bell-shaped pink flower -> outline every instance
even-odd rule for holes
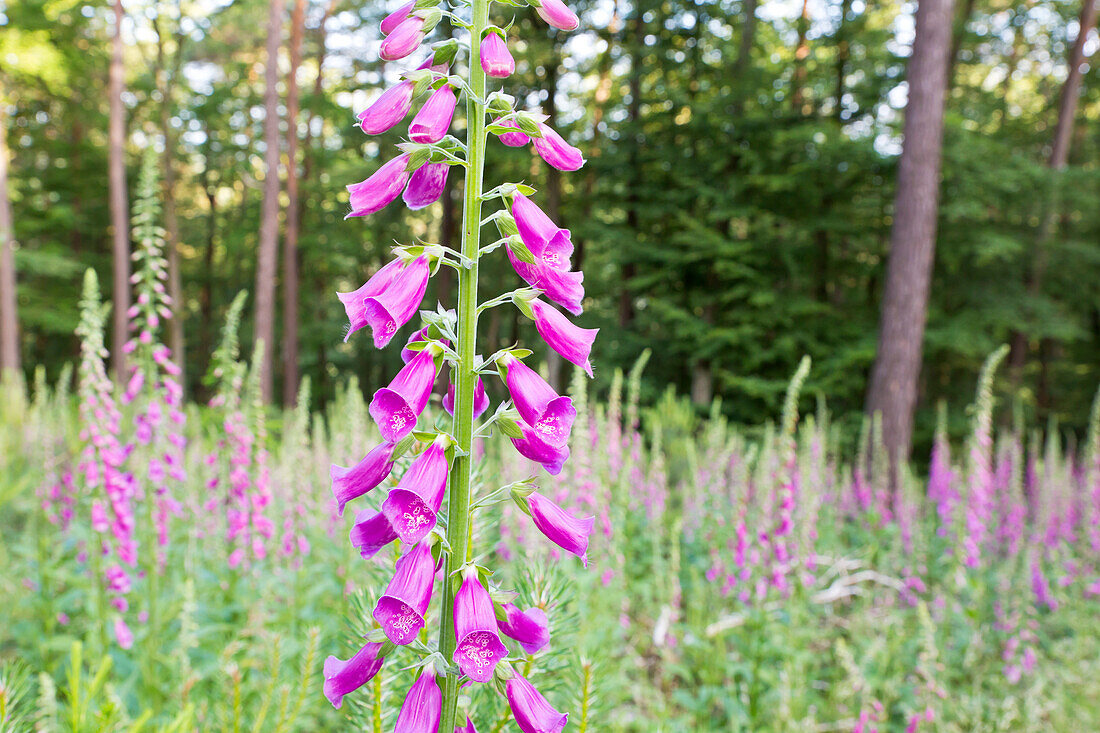
[[[400,710],[393,733],[438,733],[442,712],[442,692],[436,680],[436,674],[432,664],[427,664],[423,669],[417,680],[410,689]]]
[[[351,334],[364,326],[371,326],[375,348],[382,348],[387,345],[395,333],[413,317],[422,302],[430,275],[430,268],[427,256],[422,255],[407,264],[397,259],[399,265],[388,271],[384,268],[356,291],[337,294],[344,306],[349,318],[350,327],[345,342]]]
[[[372,449],[355,467],[347,468],[334,464],[329,468],[333,494],[336,501],[338,516],[342,516],[344,508],[347,502],[364,495],[376,487],[389,476],[394,464],[392,457],[395,445],[391,443],[384,443]]]
[[[568,715],[555,710],[543,696],[524,677],[517,675],[506,682],[505,689],[507,698],[517,725],[523,733],[560,733],[567,723]]]
[[[363,301],[368,297],[376,296],[384,292],[405,269],[406,263],[400,259],[395,259],[380,269],[363,285],[355,291],[336,293],[344,306],[349,320],[349,329],[344,339],[345,343],[352,333],[368,325]]]
[[[409,129],[409,139],[414,142],[423,144],[439,142],[447,133],[450,127],[457,102],[457,98],[453,89],[449,84],[444,84],[432,94],[414,117]]]
[[[576,326],[557,310],[535,298],[530,304],[537,331],[551,348],[568,361],[585,369],[589,377],[593,376],[590,355],[591,348],[599,329],[586,329]]]
[[[523,456],[542,465],[551,475],[559,475],[570,454],[568,446],[554,447],[545,443],[531,427],[520,421],[519,426],[523,434],[522,438],[515,438],[511,440],[517,451]]]
[[[502,359],[507,370],[506,383],[516,409],[525,422],[532,427],[542,441],[553,447],[561,447],[567,444],[576,413],[571,398],[558,395],[550,385],[533,370],[514,357],[509,356]]]
[[[482,40],[479,52],[482,69],[488,76],[496,78],[505,78],[511,75],[515,69],[515,63],[505,41],[495,32],[489,32]]]
[[[358,114],[361,128],[364,133],[375,135],[383,133],[398,124],[408,113],[411,107],[415,83],[408,81],[403,81],[389,88],[365,110]]]
[[[509,637],[517,641],[527,654],[535,654],[549,643],[550,637],[547,616],[541,608],[534,607],[524,612],[514,605],[509,603],[502,603],[501,608],[505,617],[503,620],[498,619],[499,630]]]
[[[375,620],[379,622],[387,638],[395,644],[404,645],[412,642],[425,624],[424,615],[430,605],[435,577],[435,564],[429,544],[421,542],[397,561],[394,575],[383,594],[378,600],[373,613]]]
[[[410,210],[420,210],[430,205],[441,197],[445,188],[450,166],[445,163],[427,163],[414,171],[402,198]]]
[[[530,138],[526,133],[522,132],[518,123],[512,120],[495,123],[503,127],[515,129],[515,132],[497,133],[499,140],[505,145],[511,147],[524,147],[530,142]]]
[[[482,586],[475,570],[466,571],[461,587],[454,597],[454,620],[457,646],[452,659],[471,680],[482,683],[488,682],[492,677],[497,663],[507,655],[507,649],[500,639],[492,601],[488,591]]]
[[[323,690],[326,697],[335,708],[341,708],[343,696],[352,693],[373,678],[382,667],[384,660],[379,654],[382,647],[382,643],[367,643],[352,657],[346,661],[330,655],[325,661],[323,670],[324,680]]]
[[[522,262],[506,247],[506,254],[516,273],[533,287],[543,292],[546,297],[577,316],[583,312],[584,289],[583,284],[584,273],[557,270],[538,261],[533,264]]]
[[[380,24],[380,29],[383,35],[389,35],[402,22],[406,19],[413,10],[415,6],[415,1],[409,2],[387,16]]]
[[[562,0],[541,0],[536,13],[551,26],[566,31],[572,31],[577,29],[579,25],[579,17],[569,9]]]
[[[389,521],[383,513],[369,510],[360,511],[356,516],[356,520],[350,532],[351,543],[360,553],[363,558],[370,559],[381,549],[396,540],[398,536]]]
[[[428,403],[436,373],[433,348],[426,348],[398,372],[388,387],[377,390],[369,406],[369,413],[377,424],[384,439],[389,442],[397,442],[414,430],[418,417]]]
[[[537,205],[521,193],[515,192],[513,200],[512,212],[523,243],[540,263],[555,270],[568,271],[570,266],[570,259],[574,250],[569,230],[558,227]]]
[[[409,348],[412,344],[419,343],[424,343],[430,341],[429,334],[429,327],[425,326],[411,335],[408,340],[400,355],[403,363],[407,363],[419,353],[421,349],[414,350]],[[450,342],[444,339],[439,342],[446,346],[450,346]]]
[[[473,420],[475,420],[489,408],[490,402],[486,392],[483,380],[479,377],[476,384],[475,391]],[[456,390],[453,381],[449,385],[447,393],[442,402],[445,410],[449,415],[453,416]]]
[[[381,44],[380,56],[383,60],[395,61],[406,57],[418,49],[425,36],[424,26],[425,20],[417,16],[410,15],[397,24]]]
[[[559,170],[568,172],[580,169],[584,165],[585,160],[580,150],[569,144],[555,131],[547,125],[541,123],[538,127],[543,136],[532,140],[537,153],[541,156],[546,163]]]
[[[594,525],[594,517],[578,519],[547,498],[535,491],[527,497],[527,504],[536,528],[555,544],[580,558],[584,566],[587,567],[587,550],[589,537]]]
[[[445,455],[444,444],[438,439],[414,461],[397,486],[391,491],[382,505],[382,511],[402,541],[410,544],[418,542],[436,526],[437,518],[446,490],[449,465]]]
[[[346,215],[344,219],[368,215],[379,211],[397,198],[407,185],[410,175],[406,170],[408,162],[408,154],[402,154],[388,161],[371,176],[362,182],[346,186],[350,194],[349,201],[352,211]]]

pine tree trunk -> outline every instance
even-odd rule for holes
[[[128,337],[128,312],[130,304],[130,249],[128,199],[124,157],[125,151],[125,112],[122,98],[124,81],[122,27],[124,16],[122,0],[114,0],[115,25],[112,40],[112,55],[109,70],[109,127],[108,131],[109,205],[113,233],[113,336],[111,348],[112,362],[116,380],[125,381],[126,363],[123,347]]]
[[[283,0],[271,0],[269,6],[265,70],[265,115],[264,130],[265,152],[265,173],[258,247],[255,290],[256,295],[254,339],[263,342],[261,373],[261,390],[264,403],[271,404],[274,393],[273,360],[274,350],[275,300],[278,252],[279,178],[280,153],[279,147],[278,90],[278,56],[281,43],[282,21],[284,6]]]
[[[881,420],[882,437],[892,463],[906,460],[909,455],[935,246],[947,73],[949,59],[953,0],[920,0],[916,14],[915,38],[907,75],[909,88],[904,127],[904,143],[899,168],[894,215],[878,339],[878,350],[872,372],[866,410]]]
[[[0,89],[0,381],[7,377],[9,372],[18,372],[21,368],[18,329],[16,279],[14,256],[15,243],[13,214],[8,187],[8,175],[9,153],[6,141],[7,121],[4,111],[6,107],[3,91]]]
[[[297,72],[301,63],[305,0],[295,0],[291,18],[290,53],[290,66],[287,84],[287,207],[284,252],[283,400],[285,405],[292,406],[296,403],[299,379],[298,312],[299,294],[298,252],[297,247],[299,227],[298,154],[298,133],[299,99]]]

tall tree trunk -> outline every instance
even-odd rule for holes
[[[9,153],[6,141],[7,121],[5,113],[6,103],[4,92],[0,88],[0,381],[7,377],[9,372],[18,373],[21,367],[18,329],[16,279],[14,256],[15,241],[14,232],[14,220],[8,187],[8,175]]]
[[[111,350],[116,381],[125,380],[126,360],[123,348],[128,336],[128,312],[130,304],[130,248],[128,199],[124,157],[125,136],[125,113],[122,96],[124,82],[122,24],[124,17],[122,0],[114,0],[115,25],[112,40],[112,54],[109,71],[109,128],[108,132],[109,204],[113,233],[113,336]]]
[[[806,76],[806,60],[809,55],[808,33],[810,22],[808,0],[802,0],[802,7],[800,17],[797,25],[798,37],[794,60],[794,70],[791,83],[792,87],[791,99],[793,111],[797,114],[810,114],[805,105],[804,91]]]
[[[923,340],[934,257],[940,177],[947,67],[949,59],[953,0],[920,0],[916,13],[915,38],[907,75],[909,88],[904,127],[904,143],[899,167],[894,216],[879,329],[878,350],[871,376],[866,410],[881,420],[882,437],[892,464],[908,459],[921,362]]]
[[[947,76],[949,89],[953,86],[960,53],[970,18],[974,10],[976,0],[964,0],[961,8],[952,30],[952,43]]]
[[[642,175],[640,162],[637,153],[641,146],[643,137],[641,117],[641,105],[643,58],[645,51],[646,24],[644,20],[645,9],[641,0],[636,0],[632,21],[631,73],[629,85],[631,99],[628,108],[629,125],[635,137],[630,154],[630,170],[634,180],[628,193],[627,224],[631,232],[636,236],[640,228],[640,220],[639,213],[640,203],[636,192]],[[631,327],[636,314],[630,282],[636,275],[636,267],[634,261],[626,260],[621,263],[621,287],[619,299],[619,325],[623,328]]]
[[[274,394],[273,360],[274,350],[275,299],[278,252],[278,225],[280,184],[279,177],[280,152],[279,145],[278,90],[278,57],[281,40],[284,0],[270,0],[266,49],[265,76],[265,114],[264,129],[265,151],[265,174],[258,246],[255,289],[256,297],[254,339],[263,342],[261,373],[261,391],[264,402],[270,404]]]
[[[287,84],[287,190],[288,199],[284,251],[283,399],[286,406],[296,405],[299,379],[298,312],[299,293],[298,256],[297,246],[299,229],[298,153],[298,132],[299,100],[297,74],[301,62],[305,4],[305,0],[295,0],[291,17],[290,52],[290,65]]]

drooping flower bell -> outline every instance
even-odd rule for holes
[[[522,433],[522,438],[512,438],[511,441],[519,453],[530,460],[540,464],[552,475],[559,475],[570,454],[568,446],[554,447],[545,443],[531,427],[522,421],[518,425]]]
[[[571,398],[558,395],[546,381],[529,367],[509,354],[499,360],[507,370],[506,383],[514,404],[521,417],[535,432],[542,441],[553,447],[559,448],[567,444],[576,414]]]
[[[447,163],[427,163],[414,171],[402,198],[410,210],[420,210],[432,204],[441,197],[445,189],[450,167]]]
[[[402,22],[408,17],[415,7],[415,1],[409,2],[387,16],[380,24],[380,29],[383,35],[389,35]]]
[[[365,110],[359,113],[358,117],[361,128],[365,134],[376,135],[385,132],[399,123],[408,113],[411,107],[415,85],[412,81],[403,81],[389,88]]]
[[[431,601],[435,575],[435,563],[428,542],[421,542],[397,561],[394,575],[382,596],[378,599],[373,614],[375,620],[379,622],[387,638],[395,644],[404,645],[412,642],[425,624],[425,614]]]
[[[414,117],[409,129],[409,139],[414,142],[423,144],[440,142],[450,127],[457,102],[457,98],[453,89],[449,84],[444,84],[433,93]]]
[[[496,133],[501,143],[510,147],[523,147],[529,144],[530,138],[526,133],[522,132],[518,123],[514,120],[509,120],[495,123],[502,127],[514,129],[514,132]]]
[[[476,682],[484,683],[490,680],[498,662],[507,655],[507,649],[501,641],[490,595],[480,582],[475,568],[471,567],[465,571],[462,584],[454,599],[454,621],[457,646],[452,659],[470,679]]]
[[[504,39],[495,31],[489,31],[482,40],[479,51],[480,61],[483,70],[488,76],[496,78],[506,78],[515,72],[515,62]]]
[[[416,682],[410,689],[400,710],[393,733],[438,733],[442,712],[442,692],[436,680],[436,674],[432,664],[426,664]]]
[[[394,464],[392,457],[395,446],[391,443],[383,443],[373,449],[355,466],[348,468],[333,464],[330,468],[330,476],[333,494],[336,501],[338,516],[342,516],[346,503],[371,491],[389,476]]]
[[[396,25],[391,32],[382,42],[379,56],[384,60],[391,61],[399,60],[413,53],[421,44],[425,35],[425,20],[419,16],[409,15]]]
[[[560,171],[569,172],[578,170],[584,165],[585,160],[580,150],[569,144],[555,131],[547,125],[541,123],[538,127],[543,137],[533,138],[533,144],[536,151],[545,162]]]
[[[446,490],[449,466],[445,452],[450,439],[440,436],[413,463],[400,481],[398,486],[391,491],[382,505],[382,511],[399,537],[406,543],[417,543],[435,527],[437,518]]]
[[[579,27],[579,17],[569,9],[562,0],[540,0],[536,11],[540,17],[551,26],[566,31],[573,31]]]
[[[413,431],[419,416],[428,403],[436,375],[435,356],[438,352],[439,346],[429,345],[400,370],[388,387],[377,390],[369,406],[369,413],[375,421],[384,439],[390,442],[397,442]]]
[[[507,681],[505,687],[506,696],[517,724],[523,733],[560,733],[567,723],[568,715],[559,712],[523,677],[517,674]]]
[[[540,532],[555,544],[580,558],[583,565],[587,568],[587,550],[590,534],[594,525],[594,517],[576,518],[549,499],[535,491],[526,498],[526,503],[534,523]]]
[[[386,163],[367,179],[360,183],[346,186],[350,196],[351,212],[346,215],[344,219],[372,214],[380,210],[396,199],[402,192],[409,181],[410,173],[406,170],[408,163],[408,154],[401,154]]]
[[[570,259],[574,250],[569,230],[558,227],[535,203],[517,191],[513,198],[512,212],[522,241],[538,262],[554,270],[569,271]]]
[[[357,513],[354,524],[350,532],[351,543],[360,553],[363,558],[370,559],[380,550],[398,538],[388,518],[381,512],[366,509]]]
[[[582,301],[585,293],[583,285],[584,273],[563,271],[549,267],[539,261],[532,264],[524,262],[514,255],[510,247],[506,247],[507,256],[516,273],[530,285],[539,290],[549,299],[575,315],[580,315],[583,311]]]
[[[489,408],[490,404],[482,378],[478,377],[475,389],[473,418],[475,420]],[[444,408],[447,413],[453,417],[454,413],[455,399],[456,390],[453,381],[449,385],[448,390],[442,402]]]
[[[383,665],[384,657],[380,656],[384,644],[371,642],[365,645],[352,657],[346,661],[330,655],[325,661],[323,670],[324,680],[323,690],[326,697],[335,708],[341,708],[343,696],[352,693],[374,677]]]
[[[551,348],[568,361],[583,368],[590,378],[593,373],[590,357],[591,348],[599,329],[586,329],[576,326],[557,310],[536,298],[529,303],[538,333]]]
[[[498,625],[501,632],[518,642],[527,654],[535,654],[546,646],[549,642],[550,637],[547,616],[541,608],[534,607],[524,612],[514,605],[509,603],[504,603],[500,606],[504,619],[498,618]]]
[[[345,337],[345,343],[351,334],[365,326],[371,326],[375,348],[382,348],[387,345],[395,333],[411,319],[422,302],[430,275],[429,257],[423,255],[408,263],[398,259],[384,267],[356,291],[337,294],[344,306],[349,319],[349,330]]]

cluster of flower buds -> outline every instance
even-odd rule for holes
[[[334,706],[377,674],[387,657],[403,646],[419,652],[417,677],[397,718],[396,731],[437,731],[455,721],[459,683],[494,683],[508,701],[521,731],[560,732],[567,720],[511,664],[530,661],[550,643],[550,623],[543,608],[522,610],[513,603],[517,594],[497,587],[486,568],[473,564],[465,544],[470,532],[469,478],[473,439],[490,435],[494,426],[526,457],[556,476],[569,456],[569,439],[577,414],[570,397],[561,395],[523,360],[533,352],[508,348],[486,358],[476,353],[476,317],[482,310],[511,303],[530,319],[548,347],[592,375],[590,352],[598,330],[579,328],[550,302],[576,315],[582,312],[583,273],[570,271],[571,232],[556,225],[531,199],[533,187],[509,182],[488,191],[481,190],[484,149],[490,132],[507,146],[531,146],[546,163],[564,172],[580,169],[585,159],[538,115],[515,109],[515,99],[499,90],[488,94],[486,77],[504,79],[516,70],[505,29],[488,24],[489,0],[469,0],[473,20],[467,22],[429,0],[406,3],[382,21],[381,58],[394,61],[413,55],[444,16],[469,31],[469,80],[449,74],[460,47],[453,39],[433,45],[424,61],[357,116],[364,133],[380,134],[404,122],[417,98],[424,97],[398,153],[363,182],[348,186],[352,218],[377,212],[401,196],[412,211],[429,206],[442,195],[452,165],[466,169],[466,221],[494,222],[501,238],[482,247],[476,227],[466,229],[462,251],[423,243],[395,248],[396,257],[354,291],[338,293],[349,321],[347,336],[369,326],[375,347],[383,349],[418,312],[429,280],[441,266],[453,267],[473,295],[479,257],[502,248],[524,286],[480,304],[462,299],[458,310],[419,311],[423,323],[401,350],[405,366],[370,401],[369,412],[384,440],[353,467],[331,466],[332,489],[338,511],[388,481],[398,465],[408,464],[377,509],[358,512],[350,534],[352,544],[368,559],[395,541],[399,548],[394,574],[373,608],[374,629],[351,659],[326,659],[324,692]],[[538,491],[531,479],[477,495],[476,510],[512,499],[549,540],[587,565],[588,541],[595,519],[576,517]],[[451,383],[441,406],[453,417],[449,433],[423,419],[440,369],[450,368]],[[560,0],[527,1],[553,27],[573,31],[580,21]],[[510,398],[474,430],[474,424],[490,407],[482,375],[499,376]],[[470,113],[466,144],[448,134],[460,95],[465,95]],[[435,595],[443,600],[439,647],[430,645],[424,630]],[[500,201],[499,210],[482,220],[481,203]],[[476,731],[469,715],[464,726],[454,723],[454,731]],[[446,523],[439,516],[450,490]]]

